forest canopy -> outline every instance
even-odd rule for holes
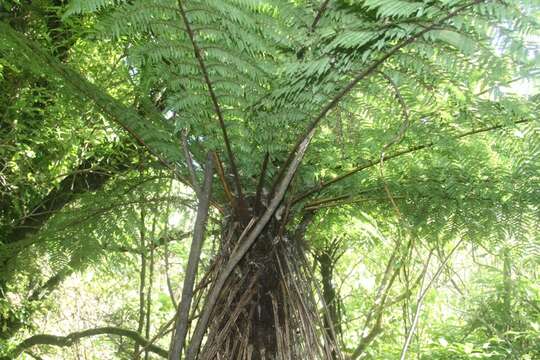
[[[540,92],[540,2],[531,0],[0,0],[0,359],[152,359],[187,360],[400,359],[540,359]]]

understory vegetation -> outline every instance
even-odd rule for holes
[[[540,360],[540,95],[540,2],[531,0],[0,0],[0,359],[77,359],[261,360],[452,359]]]

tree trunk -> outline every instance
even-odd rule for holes
[[[506,327],[505,332],[508,331],[512,328],[513,321],[512,310],[512,287],[513,289],[512,280],[512,261],[509,248],[505,247],[502,252],[503,264],[503,307],[506,320]]]
[[[324,344],[328,341],[313,295],[310,274],[305,270],[302,250],[297,238],[284,231],[282,221],[274,216],[246,255],[241,261],[223,289],[207,329],[207,340],[200,353],[200,359],[249,359],[256,360],[299,359],[333,359]],[[220,253],[216,260],[212,276],[215,277],[232,252],[241,233],[241,224],[245,226],[246,222],[232,216],[223,222]]]

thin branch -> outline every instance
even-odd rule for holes
[[[215,111],[218,118],[220,127],[222,132],[227,154],[233,174],[236,188],[239,199],[243,202],[243,196],[239,173],[237,168],[229,139],[225,125],[225,123],[222,111],[213,88],[212,82],[210,80],[207,69],[200,50],[195,40],[195,35],[182,5],[182,1],[178,0],[178,5],[181,16],[183,20],[194,51],[194,54],[199,64]]]
[[[498,83],[483,90],[475,94],[475,96],[480,96],[485,94],[493,90],[494,88],[502,86],[508,86],[516,82],[523,80],[528,79],[529,76],[534,75],[532,76],[536,76],[539,74],[532,74],[530,73],[523,76],[519,76],[512,79],[504,82]]]
[[[383,147],[383,151],[381,157],[381,161],[384,160],[384,154],[388,148],[394,145],[399,144],[404,137],[405,133],[408,128],[410,124],[410,120],[409,111],[404,99],[399,88],[392,78],[383,72],[381,70],[379,73],[384,77],[394,90],[396,98],[401,106],[403,122],[398,132],[394,138]]]
[[[382,279],[375,296],[374,304],[369,311],[366,317],[364,328],[364,334],[350,358],[352,360],[357,359],[364,351],[367,346],[374,340],[377,335],[383,331],[382,324],[383,311],[387,306],[386,302],[394,282],[404,264],[403,257],[399,258],[399,249],[401,245],[401,239],[398,239],[390,256],[385,269]],[[407,252],[415,245],[411,237],[407,245]],[[376,321],[368,332],[368,328],[373,318]]]
[[[377,297],[373,306],[367,316],[364,328],[366,332],[369,324],[372,318],[375,318],[375,322],[367,334],[364,334],[359,344],[350,358],[352,360],[356,359],[363,353],[365,349],[375,338],[379,334],[383,331],[382,325],[383,311],[385,308],[386,299],[393,283],[398,274],[399,270],[394,271],[389,280],[388,284],[382,293]],[[383,291],[383,282],[380,287],[379,292]]]
[[[404,47],[414,42],[430,31],[434,29],[463,11],[468,8],[485,0],[475,0],[459,7],[445,16],[441,19],[408,38],[400,42],[391,48],[383,55],[359,73],[341,90],[340,90],[328,104],[322,108],[318,115],[314,118],[303,133],[299,137],[293,148],[289,154],[276,179],[274,189],[279,183],[282,176],[294,158],[296,153],[300,146],[313,130],[317,128],[320,122],[345,96],[349,94],[358,83],[376,71],[378,67]]]
[[[458,293],[462,296],[464,296],[464,291],[468,291],[466,285],[457,272],[450,266],[446,265],[446,274],[450,283]],[[443,262],[444,254],[438,246],[437,249],[437,254],[439,261]],[[461,286],[463,286],[463,291],[454,279],[454,275],[461,282]]]
[[[220,179],[225,195],[231,206],[235,207],[235,200],[229,188],[229,186],[226,178],[225,177],[223,166],[218,154],[215,152],[213,152],[213,158],[216,170]]]
[[[316,199],[305,206],[305,210],[306,209],[310,207],[314,207],[327,204],[349,199],[354,197],[355,196],[359,196],[362,192],[359,194],[347,194],[336,196],[329,198]]]
[[[23,352],[32,347],[38,345],[49,345],[63,347],[70,346],[77,341],[83,338],[100,335],[113,335],[127,337],[139,344],[146,347],[150,342],[135,331],[116,327],[102,327],[100,328],[90,329],[72,333],[66,336],[60,336],[45,334],[41,334],[32,336],[23,341],[11,352],[9,356],[2,359],[3,360],[15,359]],[[148,350],[164,358],[167,358],[168,351],[156,345],[148,345]]]
[[[381,153],[379,164],[380,176],[383,183],[384,190],[397,215],[398,219],[402,222],[403,218],[401,212],[390,190],[384,174],[384,160],[386,152],[390,147],[401,142],[404,137],[406,132],[410,125],[409,111],[398,87],[392,79],[388,75],[381,71],[380,73],[389,83],[393,89],[396,97],[401,106],[402,112],[403,122],[398,132],[395,137],[385,144]]]
[[[163,245],[165,246],[169,243],[176,241],[184,240],[192,235],[191,231],[183,233],[172,233],[158,238],[157,241],[152,241],[149,245],[142,249],[140,248],[134,248],[127,246],[111,246],[105,243],[101,245],[102,249],[107,251],[128,253],[135,254],[139,255],[144,253],[153,251]]]
[[[293,204],[298,202],[313,194],[317,193],[331,185],[359,172],[379,164],[379,159],[373,159],[364,164],[358,166],[345,173],[323,182],[295,196],[292,202]],[[435,146],[435,142],[430,142],[425,144],[414,146],[404,150],[399,151],[387,156],[384,156],[384,161],[386,161],[421,150]],[[458,139],[477,134],[505,128],[508,124],[499,124],[462,133],[454,137],[454,139]],[[514,122],[513,125],[530,122],[532,119],[525,119]]]
[[[400,356],[400,360],[405,360],[406,354],[411,341],[418,323],[420,313],[423,300],[429,289],[434,282],[439,276],[445,267],[447,263],[457,248],[461,245],[464,240],[460,238],[460,240],[454,247],[440,265],[437,271],[426,286],[425,289],[422,285],[416,304],[416,309],[413,321],[405,342],[403,346],[402,351]]]
[[[146,235],[146,210],[144,194],[141,191],[140,199],[141,203],[139,204],[140,208],[139,235],[140,260],[139,283],[139,298],[138,321],[137,333],[142,333],[145,321],[145,298],[146,276],[147,265],[146,258],[146,254],[144,251],[147,242]],[[140,359],[139,350],[140,345],[136,342],[132,359],[136,360]],[[139,176],[142,177],[144,172],[142,156],[141,156],[139,168]]]
[[[327,8],[330,1],[331,0],[324,0],[321,5],[314,19],[309,31],[311,33],[313,32],[321,19],[326,11]]]
[[[109,211],[124,206],[128,206],[134,204],[138,204],[142,202],[139,200],[133,200],[131,201],[126,201],[122,202],[114,203],[110,206],[97,209],[88,210],[84,207],[63,209],[63,213],[74,213],[102,211]],[[162,197],[156,197],[147,199],[143,202],[147,203],[151,203],[173,201],[177,202],[188,207],[192,207],[188,198],[184,198],[179,196],[164,196]],[[56,211],[53,210],[36,213],[29,216],[30,217],[37,215],[48,214],[52,214]],[[25,226],[25,228],[38,229],[36,226]],[[91,206],[85,206],[89,208]]]
[[[174,307],[176,313],[178,306],[171,281],[169,273],[170,264],[169,263],[169,251],[168,242],[165,242],[164,247],[164,265],[165,269],[164,269],[167,287],[171,301]],[[171,204],[167,203],[166,212],[168,215],[171,211]],[[169,195],[172,191],[173,185],[172,179],[169,183]],[[169,231],[171,225],[167,222],[165,226],[165,231]]]
[[[164,251],[165,273],[167,287],[171,301],[173,305],[175,310],[177,310],[178,306],[171,281],[169,273],[170,264],[169,263],[169,253],[168,246],[169,245],[165,244]]]
[[[263,162],[261,171],[259,175],[259,179],[257,187],[255,199],[254,206],[256,210],[255,213],[258,213],[260,203],[264,184],[265,174],[266,176],[267,167],[269,159],[269,152],[266,152]]]
[[[145,346],[141,348],[140,353],[141,353],[149,348],[148,347],[155,343],[156,341],[164,336],[170,332],[172,332],[174,328],[174,322],[176,318],[176,312],[171,319],[161,326],[153,338],[151,338]]]
[[[200,188],[197,179],[193,163],[193,159],[189,150],[186,133],[186,131],[182,131],[181,134],[182,146],[184,154],[188,168],[189,173],[193,187],[194,191],[196,192],[197,196],[200,196],[201,189]]]
[[[55,274],[48,279],[45,283],[32,291],[31,295],[25,300],[29,302],[35,301],[39,301],[43,299],[51,293],[69,276],[76,270],[74,270],[76,263],[79,259],[72,258],[68,264],[62,268]]]
[[[178,360],[181,355],[183,346],[187,332],[189,312],[191,306],[193,295],[193,290],[205,234],[209,210],[213,174],[212,155],[209,151],[207,158],[205,169],[205,176],[202,190],[199,194],[199,202],[193,234],[193,240],[191,246],[184,282],[182,290],[182,294],[175,326],[175,332],[171,339],[169,360]]]
[[[339,206],[346,205],[356,204],[366,202],[386,202],[390,200],[386,194],[384,196],[364,198],[360,198],[345,200],[327,204],[323,204],[316,206],[309,205],[303,208],[306,211],[311,211],[337,207]],[[397,196],[393,195],[393,200],[400,199],[405,199],[405,196]]]
[[[26,350],[26,351],[23,352],[27,354],[31,357],[37,360],[45,360],[36,354],[30,351]]]
[[[154,248],[151,246],[150,256],[148,282],[146,305],[145,333],[144,335],[146,339],[150,339],[151,322],[152,300],[153,287],[154,275],[155,259]],[[156,231],[157,217],[154,217],[152,224],[151,236],[154,240]],[[144,351],[144,360],[149,360],[149,352],[146,348]]]
[[[420,274],[415,280],[412,285],[408,287],[405,291],[398,295],[393,299],[387,303],[385,304],[385,308],[387,308],[397,304],[398,303],[408,298],[409,298],[412,293],[413,289],[414,289],[421,284],[422,280],[425,276],[426,272],[427,272],[429,263],[431,259],[433,251],[431,251],[428,256],[428,258],[424,267]]]

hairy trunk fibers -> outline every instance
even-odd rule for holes
[[[274,217],[229,278],[223,290],[208,327],[206,341],[202,348],[199,356],[200,360],[235,359],[257,360],[314,359],[333,359],[332,354],[327,345],[330,341],[324,329],[319,311],[321,307],[317,302],[310,272],[306,268],[306,263],[301,247],[286,234],[280,235],[283,231],[281,223]],[[230,218],[223,226],[220,253],[208,277],[215,278],[233,250],[239,237],[239,222]]]

